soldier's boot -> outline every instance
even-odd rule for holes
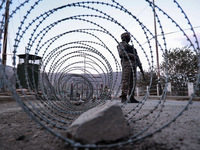
[[[126,95],[122,95],[121,98],[121,103],[123,103],[127,100]]]
[[[135,99],[134,96],[131,96],[130,99],[130,103],[141,103]]]

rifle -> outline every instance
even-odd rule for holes
[[[142,73],[144,81],[146,81],[146,80],[142,66],[142,65],[137,66],[140,68],[140,72]]]
[[[138,66],[140,68],[140,72],[142,73],[144,81],[146,81],[145,76],[142,65],[140,61],[139,57],[137,53],[137,51],[134,47],[127,44],[126,45],[126,50],[129,54],[130,53],[134,54],[136,61],[135,59],[136,63],[136,68]]]
[[[145,75],[143,69],[142,65],[138,56],[137,54],[136,59],[136,64],[140,69],[141,74],[142,73],[144,81],[146,81]]]

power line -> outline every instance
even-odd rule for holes
[[[179,30],[177,31],[170,32],[163,34],[156,35],[159,36],[168,35],[180,32],[183,32]],[[191,28],[186,28],[188,29],[184,29],[183,31],[191,30]],[[200,26],[195,26],[197,27],[193,27],[193,29],[200,28]],[[149,41],[146,41],[146,42],[141,45],[143,45],[147,43]],[[154,39],[154,38],[153,36],[150,40]]]
[[[164,34],[165,35],[167,35],[177,33],[182,31],[179,30],[177,31],[169,32]],[[188,29],[184,29],[183,31],[191,30],[191,28],[186,28]],[[193,29],[198,28],[200,28],[200,26],[195,26],[197,27],[193,27]],[[163,34],[161,34],[157,36],[162,36]]]
[[[148,5],[144,7],[136,16],[138,16],[150,5]]]

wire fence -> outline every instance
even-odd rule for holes
[[[193,83],[188,83],[187,86],[172,86],[171,83],[168,83],[167,90],[167,95],[170,96],[182,96],[189,97],[194,94],[195,94],[197,98],[198,97],[200,96],[200,90],[199,88],[194,91],[195,89],[195,87]],[[137,87],[136,89],[136,93],[135,93],[138,97],[140,96],[144,96],[147,92],[148,94],[148,96],[160,96],[158,85],[153,85],[153,87],[152,85],[150,89],[148,86],[141,87]],[[162,91],[164,88],[163,86]]]

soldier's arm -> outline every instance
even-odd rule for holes
[[[117,47],[120,58],[122,58],[126,55],[125,54],[123,51],[125,50],[125,47],[121,42]]]
[[[135,55],[130,53],[127,53],[129,57],[131,60],[135,60]]]
[[[142,66],[142,65],[140,61],[139,57],[137,53],[137,51],[134,47],[134,52],[136,60],[137,65],[140,69]]]
[[[121,43],[117,46],[117,47],[119,54],[120,58],[124,58],[122,57],[127,58],[128,55],[128,58],[132,60],[135,59],[135,55],[130,53],[125,52],[126,46],[125,44]]]

